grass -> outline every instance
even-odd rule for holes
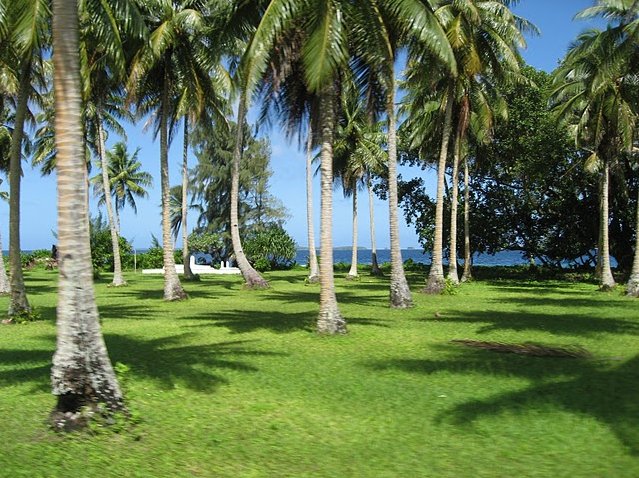
[[[96,285],[105,338],[112,360],[129,366],[126,389],[130,406],[142,420],[133,430],[123,433],[57,435],[46,428],[46,416],[55,403],[49,391],[50,360],[55,346],[55,271],[33,270],[26,274],[30,300],[42,315],[42,322],[0,327],[0,477],[508,477],[639,477],[639,304],[617,292],[599,293],[592,284],[517,279],[476,281],[461,288],[457,294],[433,297],[417,293],[425,276],[415,272],[409,277],[417,306],[404,312],[387,308],[388,280],[364,276],[354,283],[337,277],[337,296],[351,333],[342,337],[320,337],[313,332],[319,287],[305,284],[303,270],[268,274],[272,290],[244,291],[239,277],[216,276],[185,284],[191,299],[182,303],[163,303],[161,278],[130,274],[128,288],[108,288],[108,276]],[[540,358],[459,347],[449,342],[454,338],[512,343],[535,342],[551,345],[580,345],[595,355],[592,359]]]

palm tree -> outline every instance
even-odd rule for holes
[[[353,238],[351,266],[347,278],[354,278],[358,276],[357,269],[357,207],[358,187],[367,186],[369,197],[369,208],[372,251],[372,274],[377,275],[381,273],[377,264],[374,231],[374,219],[371,180],[372,174],[384,174],[388,156],[383,147],[387,136],[382,131],[381,125],[373,122],[373,115],[370,109],[366,112],[354,86],[351,82],[343,91],[341,113],[337,130],[334,151],[335,175],[337,182],[341,182],[345,197],[352,196],[353,200]]]
[[[319,269],[316,251],[313,218],[312,185],[312,181],[313,137],[312,128],[309,124],[309,129],[307,134],[306,153],[306,188],[307,220],[307,238],[309,253],[309,271],[308,282],[315,283],[319,281]]]
[[[581,18],[603,17],[609,19],[609,30],[616,33],[617,41],[615,55],[610,58],[622,60],[622,69],[627,73],[637,74],[636,67],[631,66],[635,60],[637,45],[639,45],[639,0],[629,0],[622,2],[607,0],[599,0],[595,6],[584,10],[577,16]],[[627,295],[639,298],[639,234],[637,234],[633,264],[627,287]],[[597,263],[597,269],[602,285],[606,288],[610,287],[610,276],[605,271],[605,279],[608,283],[604,285],[604,272],[606,268],[606,251],[604,243],[608,234],[602,225],[600,231],[599,250],[603,252]],[[600,210],[601,216],[601,221],[603,221],[607,212],[604,208],[603,193]],[[638,206],[636,224],[639,229],[639,206]],[[604,180],[599,191],[604,192]],[[637,101],[633,106],[636,112]],[[603,171],[605,176],[608,171]]]
[[[184,87],[205,86],[209,81],[210,66],[201,34],[205,26],[205,9],[199,0],[187,0],[175,3],[165,0],[154,0],[144,4],[145,12],[149,20],[151,30],[148,41],[137,53],[132,61],[129,83],[132,96],[136,99],[138,114],[156,112],[156,131],[160,136],[160,163],[162,202],[162,234],[164,257],[164,300],[179,300],[187,298],[175,269],[170,223],[170,188],[168,163],[169,129],[174,126],[179,114],[179,98]],[[204,93],[199,91],[192,94],[199,98],[204,98]]]
[[[80,72],[78,30],[78,4],[72,0],[54,0],[53,7],[54,82],[56,101],[56,132],[58,184],[58,234],[60,258],[60,267],[57,318],[58,335],[51,376],[53,394],[57,397],[57,404],[51,415],[52,425],[59,430],[68,430],[87,425],[88,417],[84,410],[88,407],[93,412],[98,412],[100,403],[107,407],[101,412],[109,415],[124,409],[124,400],[108,356],[101,332],[92,279],[91,253],[89,243],[86,171],[84,162]]]
[[[449,153],[449,144],[454,129],[453,122],[457,121],[453,168],[453,203],[451,219],[451,269],[449,273],[450,280],[455,283],[459,282],[456,264],[456,236],[459,154],[464,143],[469,121],[471,92],[475,84],[493,81],[504,81],[518,76],[520,61],[517,49],[526,45],[522,30],[536,31],[534,25],[515,15],[508,8],[510,1],[464,0],[442,2],[435,12],[445,32],[454,52],[458,69],[456,76],[436,71],[431,75],[425,75],[419,63],[424,57],[417,57],[411,63],[411,70],[408,74],[409,84],[413,83],[416,95],[435,90],[441,99],[441,112],[443,116],[443,127],[441,131],[441,144],[438,165],[437,200],[432,265],[424,292],[438,293],[443,290],[445,283],[443,271],[443,199],[446,163]],[[424,115],[420,109],[421,101],[410,107],[413,115]]]
[[[7,20],[11,33],[11,43],[15,57],[15,69],[18,73],[18,87],[16,107],[9,162],[10,225],[9,240],[9,259],[11,274],[11,295],[8,316],[27,314],[31,311],[25,289],[21,263],[20,236],[20,186],[22,170],[21,165],[25,120],[28,113],[28,104],[32,90],[32,82],[34,70],[41,59],[40,54],[48,33],[49,3],[44,0],[22,0],[9,4],[6,13]]]
[[[138,158],[140,148],[136,149],[133,154],[129,154],[126,143],[120,142],[114,144],[111,150],[107,151],[108,173],[110,188],[114,203],[116,218],[127,205],[137,212],[136,198],[148,198],[147,188],[152,187],[153,181],[151,174],[141,170],[142,164]],[[99,204],[103,204],[104,198],[104,193],[101,176],[97,176],[92,179],[94,194],[99,198]]]
[[[610,264],[608,227],[609,219],[609,186],[610,166],[622,152],[631,151],[636,123],[635,106],[637,102],[636,91],[637,75],[628,73],[625,67],[626,59],[618,55],[621,37],[613,29],[602,32],[592,31],[581,34],[555,75],[556,88],[553,94],[557,116],[571,125],[571,132],[577,145],[590,152],[585,164],[586,170],[600,172],[600,241],[598,261],[601,271],[600,288],[605,291],[615,286]]]

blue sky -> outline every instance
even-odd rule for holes
[[[590,27],[593,23],[572,20],[576,13],[593,4],[593,0],[522,0],[514,11],[533,22],[541,31],[541,36],[528,38],[528,47],[523,53],[527,62],[537,68],[551,71],[580,31]],[[306,245],[305,174],[304,156],[297,148],[297,143],[288,144],[274,127],[268,134],[272,143],[271,166],[274,172],[271,182],[271,192],[281,199],[288,209],[291,216],[285,227],[300,245]],[[155,182],[147,200],[138,200],[138,212],[135,216],[131,210],[124,211],[121,218],[122,233],[137,248],[149,247],[152,233],[161,238],[159,175],[159,147],[150,133],[143,132],[140,124],[128,127],[128,143],[130,152],[140,147],[140,157],[146,170],[154,176]],[[22,213],[21,240],[23,249],[50,248],[55,241],[52,231],[56,231],[56,185],[54,176],[43,178],[38,171],[25,164],[22,191]],[[351,244],[351,200],[343,198],[337,190],[334,195],[334,244],[338,246]],[[388,248],[388,204],[378,199],[375,203],[377,248]],[[367,194],[360,194],[359,209],[359,244],[370,247]],[[171,184],[179,184],[182,144],[177,137],[170,150]],[[423,177],[432,192],[435,172],[402,167],[400,171],[404,178]],[[418,247],[417,234],[401,220],[400,233],[402,247]],[[3,203],[0,207],[0,226],[4,249],[8,249],[8,205]],[[319,178],[315,178],[315,230],[319,232]],[[91,198],[92,213],[97,211],[95,198]],[[196,217],[191,217],[189,230],[193,225]],[[115,142],[119,138],[111,138],[109,144]],[[8,186],[5,181],[2,188],[6,190]]]

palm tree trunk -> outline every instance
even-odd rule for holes
[[[449,93],[446,100],[445,118],[442,136],[442,140],[439,160],[438,165],[438,176],[434,241],[430,271],[426,286],[422,292],[433,294],[438,294],[442,292],[445,286],[445,281],[443,273],[443,220],[444,206],[443,208],[444,194],[445,172],[449,141],[451,136],[452,126],[452,106],[453,100],[452,93]]]
[[[0,239],[0,295],[5,295],[10,293],[10,285],[8,276],[6,271],[4,259],[4,255],[2,251],[2,244]]]
[[[464,157],[464,269],[461,280],[463,283],[472,280],[472,256],[470,242],[470,192],[469,187],[470,179],[468,163],[467,157]]]
[[[448,279],[454,284],[458,284],[459,280],[457,262],[457,218],[458,202],[459,180],[459,166],[462,147],[461,130],[456,137],[454,147],[454,153],[452,178],[451,208],[449,254],[449,262]]]
[[[20,239],[20,193],[22,169],[21,164],[24,123],[28,106],[28,100],[30,88],[31,58],[30,53],[22,62],[19,90],[10,152],[9,179],[9,199],[10,211],[9,224],[10,228],[9,235],[9,249],[10,283],[11,293],[8,313],[9,317],[16,315],[29,314],[31,310],[26,293],[22,270]]]
[[[108,165],[106,155],[106,149],[105,138],[102,119],[100,113],[96,113],[96,118],[99,140],[99,151],[102,173],[102,181],[105,198],[105,203],[112,242],[112,246],[114,266],[114,270],[113,279],[111,285],[117,287],[126,285],[122,272],[121,259],[118,232],[111,197],[110,179],[108,173]]]
[[[181,216],[181,221],[183,245],[183,256],[184,278],[187,280],[191,280],[195,278],[190,267],[190,255],[188,247],[188,231],[187,226],[188,204],[188,143],[189,139],[188,132],[188,116],[184,116],[184,135],[183,156],[182,179],[182,193]]]
[[[398,207],[397,162],[397,146],[394,81],[389,90],[387,102],[388,130],[388,184],[391,262],[390,295],[390,308],[407,308],[413,305],[411,293],[405,275],[400,246],[398,218],[397,212]]]
[[[93,286],[88,220],[88,211],[85,200],[87,189],[84,179],[86,172],[83,147],[83,131],[81,122],[80,69],[78,55],[78,8],[74,0],[55,0],[53,4],[54,78],[56,105],[55,118],[57,157],[59,277],[57,316],[57,344],[51,373],[52,391],[57,398],[57,404],[50,417],[53,426],[58,430],[68,430],[87,425],[89,418],[85,412],[87,406],[93,413],[100,403],[106,405],[105,415],[124,409],[124,401],[102,337]]]
[[[357,205],[357,184],[355,184],[352,197],[353,199],[352,210],[353,214],[352,229],[352,249],[351,264],[350,269],[347,276],[347,279],[355,279],[358,275],[358,270],[357,266],[358,258],[358,219],[357,212],[358,214]]]
[[[639,234],[635,234],[635,252],[634,257],[633,264],[630,276],[627,286],[627,296],[639,297]],[[638,199],[636,214],[636,227],[639,232],[639,196]],[[639,189],[638,191],[638,197],[639,195]]]
[[[603,209],[603,204],[604,196],[603,192],[604,176],[602,175],[598,183],[599,193],[599,212],[600,222],[598,231],[597,248],[597,261],[595,267],[595,277],[601,282],[603,267],[602,259],[603,241],[603,229],[602,225]]]
[[[368,175],[367,181],[367,185],[369,204],[369,221],[371,240],[371,275],[378,276],[384,275],[379,267],[377,258],[376,241],[375,232],[374,209],[374,201],[373,192],[370,175]]]
[[[164,276],[164,299],[168,301],[181,300],[187,297],[186,293],[182,287],[177,274],[175,266],[174,249],[171,235],[170,212],[170,191],[168,157],[168,123],[169,81],[165,73],[162,96],[160,124],[160,162],[161,184],[162,208],[162,230],[163,252]]]
[[[602,192],[601,225],[600,223],[602,242],[601,257],[602,273],[600,281],[600,290],[610,290],[616,285],[612,274],[610,263],[609,244],[609,161],[605,160],[604,165]]]
[[[319,270],[315,245],[313,217],[312,175],[312,150],[313,140],[312,127],[309,120],[309,126],[306,149],[306,184],[307,206],[307,229],[308,237],[309,259],[309,274],[308,281],[314,283],[319,281]]]
[[[239,230],[239,217],[238,212],[240,163],[242,155],[244,128],[243,129],[246,112],[246,104],[247,100],[245,92],[242,91],[238,107],[238,115],[236,139],[232,162],[230,222],[231,222],[231,237],[235,258],[245,281],[245,285],[250,288],[268,288],[269,284],[251,265],[247,259],[243,250]]]
[[[321,93],[320,103],[321,125],[321,207],[320,230],[320,308],[317,326],[318,333],[328,334],[346,333],[346,322],[342,317],[339,310],[335,293],[333,267],[332,217],[333,173],[333,152],[332,145],[335,116],[333,98],[330,89]]]

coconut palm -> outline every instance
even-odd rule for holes
[[[635,106],[637,102],[636,94],[638,79],[637,74],[629,74],[625,68],[626,58],[618,55],[619,43],[624,39],[613,30],[601,31],[591,31],[580,35],[555,75],[556,89],[552,92],[558,118],[569,123],[576,144],[589,152],[585,165],[586,170],[600,172],[600,242],[598,260],[601,272],[599,280],[601,290],[607,290],[615,286],[610,264],[608,224],[609,220],[609,186],[610,168],[620,154],[631,150],[636,124]]]
[[[437,69],[425,73],[422,64],[426,61],[432,62],[428,55],[418,51],[412,57],[407,74],[407,85],[413,90],[408,103],[408,114],[414,118],[413,125],[418,137],[424,137],[425,132],[436,129],[433,123],[434,97],[424,92],[434,92],[441,106],[439,110],[442,127],[438,131],[442,138],[437,166],[438,176],[434,242],[432,254],[432,264],[424,292],[437,294],[443,290],[445,283],[443,271],[443,200],[446,164],[450,152],[449,146],[455,129],[453,172],[453,203],[451,221],[451,268],[449,276],[453,283],[459,282],[456,264],[456,232],[459,159],[469,122],[471,90],[476,84],[499,80],[504,81],[518,74],[520,63],[518,48],[525,46],[522,30],[534,31],[534,27],[526,21],[514,15],[508,8],[509,1],[476,0],[442,1],[435,13],[447,35],[456,58],[457,74],[453,75]]]
[[[374,221],[371,180],[373,174],[383,174],[387,161],[387,153],[384,149],[386,134],[382,131],[381,124],[374,123],[371,109],[366,112],[360,98],[356,94],[355,85],[351,84],[348,88],[345,88],[342,97],[342,105],[339,123],[337,128],[334,152],[334,167],[336,182],[341,183],[345,197],[353,197],[353,237],[351,265],[347,278],[354,278],[358,276],[357,263],[357,205],[358,189],[363,186],[367,187],[369,195],[369,209],[372,251],[372,273],[377,276],[381,272],[377,264],[374,231]]]
[[[127,205],[137,214],[136,198],[148,198],[147,188],[152,187],[153,181],[151,174],[141,170],[142,165],[138,157],[141,148],[137,148],[131,155],[128,151],[126,143],[118,142],[107,152],[108,168],[108,173],[110,184],[110,188],[114,203],[116,218]],[[104,193],[101,176],[97,176],[92,179],[95,195],[100,198],[98,203],[103,205]]]
[[[21,166],[25,119],[28,114],[28,103],[33,92],[32,81],[36,79],[35,70],[41,70],[41,51],[45,48],[48,35],[50,10],[48,1],[43,0],[21,0],[8,4],[5,14],[10,36],[10,41],[18,84],[15,115],[12,135],[9,165],[10,220],[9,245],[9,261],[11,273],[11,296],[9,308],[9,316],[16,315],[29,314],[31,309],[27,297],[23,278],[20,253],[20,186],[22,170]]]
[[[584,10],[577,16],[581,18],[603,17],[609,20],[609,30],[616,33],[616,48],[611,59],[621,61],[621,65],[616,65],[628,73],[637,73],[635,68],[631,67],[639,42],[639,0],[614,1],[610,0],[599,0],[595,6]],[[629,296],[639,297],[639,235],[637,235],[633,264],[626,291]],[[603,272],[605,268],[605,257],[606,252],[603,245],[606,232],[603,227],[600,227],[599,249],[603,253],[597,263],[597,272],[603,283]],[[603,211],[603,200],[600,210],[602,218],[607,211]],[[639,206],[637,212],[637,225],[639,228]],[[603,183],[599,188],[603,194]],[[637,107],[637,102],[632,106]]]
[[[51,415],[52,426],[60,430],[69,430],[88,424],[88,417],[85,411],[97,412],[102,404],[102,413],[109,415],[124,409],[124,401],[103,341],[93,287],[91,255],[89,244],[86,171],[83,158],[82,97],[81,90],[78,31],[78,6],[74,0],[54,0],[53,7],[54,82],[56,101],[56,126],[58,202],[59,279],[57,317],[58,335],[51,376],[53,394],[57,397],[57,404]]]
[[[363,72],[366,68],[373,74],[357,76],[383,79],[386,92],[384,101],[389,121],[389,189],[391,213],[391,239],[394,265],[401,264],[397,231],[397,211],[394,65],[396,52],[392,41],[409,30],[431,48],[446,57],[449,49],[443,33],[430,14],[429,6],[413,0],[393,0],[354,2],[334,0],[311,0],[299,2],[288,0],[274,0],[269,3],[244,55],[243,79],[245,95],[251,94],[269,67],[278,63],[271,61],[274,53],[282,52],[299,57],[303,67],[302,80],[305,88],[318,96],[320,116],[318,134],[320,144],[322,205],[321,211],[320,315],[317,329],[324,333],[344,332],[345,328],[335,297],[332,267],[332,146],[336,115],[336,102],[342,73],[347,72],[351,58],[357,58]],[[410,305],[410,293],[402,269],[401,274],[393,273],[391,277],[391,305],[400,307]]]
[[[150,26],[149,40],[142,46],[133,59],[129,81],[130,91],[136,103],[139,116],[155,112],[155,133],[160,135],[160,163],[162,202],[162,234],[164,257],[164,300],[178,300],[186,298],[175,269],[170,223],[170,191],[168,161],[169,133],[179,116],[179,98],[185,87],[205,87],[209,82],[210,65],[206,51],[206,43],[201,35],[206,25],[206,7],[198,0],[186,0],[179,2],[171,2],[167,0],[154,0],[144,4],[143,9]],[[206,95],[200,91],[192,93],[195,97],[202,98]]]

